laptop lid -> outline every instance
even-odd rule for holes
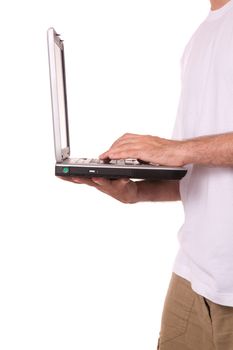
[[[53,28],[49,28],[47,32],[48,51],[49,59],[50,83],[53,121],[54,143],[56,162],[61,162],[70,156],[70,148],[69,131],[68,116],[67,99],[66,86],[65,67],[64,46],[62,41],[59,36]]]

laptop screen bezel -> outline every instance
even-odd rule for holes
[[[54,138],[55,156],[57,162],[61,162],[66,159],[70,156],[70,147],[69,128],[68,117],[67,94],[66,83],[65,62],[64,45],[62,41],[57,33],[53,28],[49,28],[47,32],[48,46],[49,62],[50,78],[51,96],[52,106],[53,124]],[[58,83],[59,78],[57,74],[56,64],[61,64],[62,74],[62,81],[64,102],[65,114],[65,130],[64,130],[66,137],[66,146],[62,148],[62,138],[61,134],[62,132],[61,128],[62,128],[60,116],[59,104]],[[57,62],[55,50],[56,50],[56,46],[60,51],[61,63]]]

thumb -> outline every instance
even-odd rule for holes
[[[123,178],[119,180],[123,183],[121,184],[126,184],[130,182],[130,179],[128,178]]]

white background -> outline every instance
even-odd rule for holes
[[[0,350],[30,349],[57,350],[63,349],[140,350],[155,350],[159,331],[161,313],[174,259],[178,248],[177,232],[183,221],[182,203],[141,203],[134,205],[124,205],[91,188],[62,181],[54,177],[54,156],[46,33],[47,27],[54,26],[65,40],[69,112],[71,133],[71,155],[96,157],[108,148],[114,140],[126,132],[143,133],[170,138],[176,114],[180,90],[180,60],[184,47],[194,31],[207,15],[210,7],[208,0],[192,0],[166,1],[145,0],[27,1],[6,1],[1,5],[0,22],[1,36],[0,81],[1,200],[0,271]]]

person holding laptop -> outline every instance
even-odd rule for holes
[[[181,180],[169,181],[164,180],[135,182],[128,179],[109,180],[102,178],[60,177],[64,180],[91,186],[124,203],[135,203],[145,201],[176,201],[181,200],[184,206],[185,220],[178,234],[180,246],[174,264],[171,279],[165,300],[157,349],[164,350],[233,350],[233,171],[233,0],[210,0],[211,8],[207,17],[199,26],[186,46],[182,57],[181,66],[182,87],[180,101],[172,139],[164,139],[157,136],[126,134],[119,138],[100,158],[107,159],[135,158],[147,162],[173,166],[187,166],[188,172]]]

